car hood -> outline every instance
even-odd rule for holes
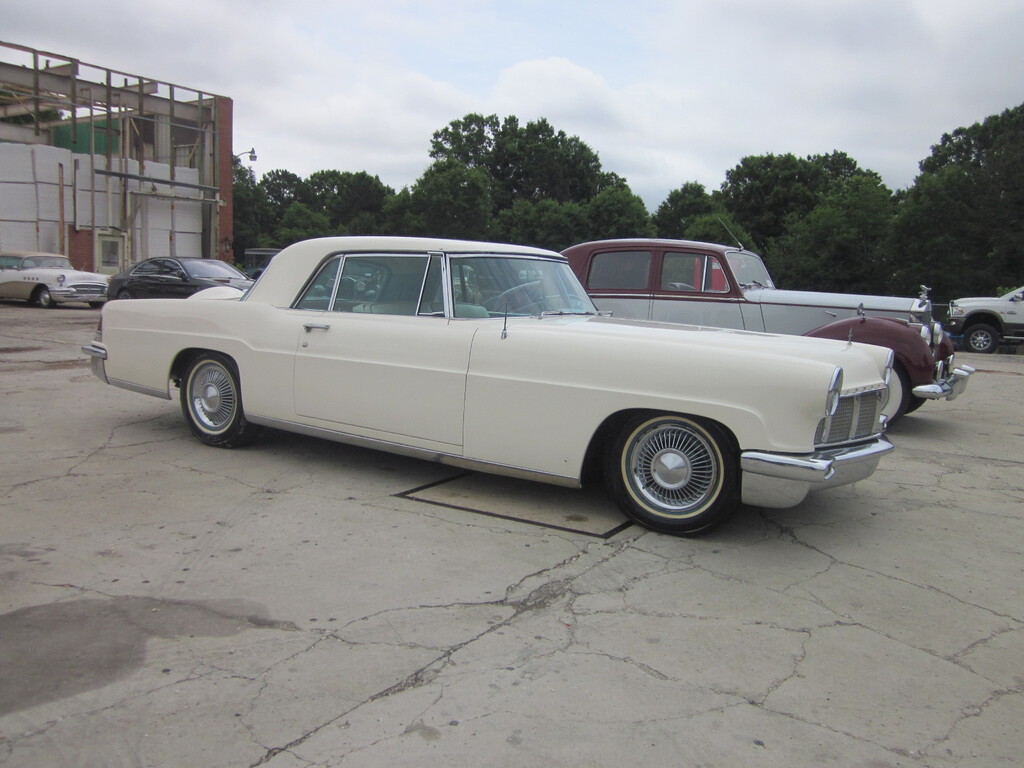
[[[959,306],[988,305],[1002,301],[1008,301],[997,297],[966,297],[962,298],[957,298],[949,303]]]
[[[38,267],[20,270],[18,274],[36,276],[47,281],[55,281],[59,276],[63,275],[66,283],[91,282],[97,282],[105,284],[110,280],[108,275],[69,269],[49,268]]]
[[[614,361],[621,354],[624,359],[642,348],[651,361],[689,361],[706,359],[707,354],[731,361],[749,373],[749,386],[756,386],[761,372],[789,364],[794,370],[817,365],[832,370],[836,365],[844,368],[844,389],[876,386],[891,351],[886,348],[846,341],[711,327],[597,316],[583,317],[517,318],[508,322],[509,333],[568,336],[562,349],[569,349],[592,342],[601,346],[606,361]]]
[[[925,300],[903,297],[800,291],[764,288],[757,288],[743,291],[749,301],[767,304],[789,305],[793,304],[826,308],[832,307],[856,309],[862,304],[866,311],[904,312],[915,315],[921,315],[928,311],[929,305]]]

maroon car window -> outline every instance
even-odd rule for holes
[[[699,291],[703,281],[705,258],[702,254],[674,253],[669,252],[664,255],[660,286],[662,290]]]
[[[669,252],[664,255],[660,286],[662,290],[721,293],[729,291],[729,284],[719,261],[716,257],[700,254]]]
[[[617,252],[606,252],[595,254],[591,262],[587,286],[591,289],[646,289],[649,284],[649,277],[652,255],[651,251],[621,251]]]

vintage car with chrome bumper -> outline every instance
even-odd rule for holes
[[[39,252],[2,252],[0,256],[0,298],[23,300],[45,308],[51,308],[63,303],[85,303],[94,308],[100,307],[107,299],[108,276],[74,269],[69,259],[63,255]]]
[[[247,294],[228,288],[210,288],[185,300],[115,301],[105,306],[95,340],[84,347],[96,376],[110,385],[166,399],[178,396],[187,427],[204,444],[229,448],[253,441],[262,427],[271,427],[462,467],[574,487],[602,481],[627,518],[658,531],[688,535],[705,531],[729,518],[742,503],[767,507],[791,507],[810,493],[867,478],[892,446],[882,433],[894,355],[887,349],[854,343],[601,317],[560,254],[524,246],[423,238],[339,237],[300,242],[280,252]]]
[[[847,340],[887,347],[895,354],[894,381],[885,412],[891,424],[921,406],[926,400],[953,399],[964,392],[974,368],[956,365],[953,342],[932,315],[932,306],[924,286],[919,297],[897,297],[777,289],[761,257],[740,247],[671,239],[629,238],[576,244],[563,252],[599,308],[615,316]]]

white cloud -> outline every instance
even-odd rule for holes
[[[987,0],[772,0],[636,0],[627,5],[607,0],[295,0],[285,5],[272,0],[180,0],[171,6],[152,0],[56,1],[0,6],[3,39],[124,71],[232,97],[235,102],[235,148],[258,150],[257,174],[281,167],[304,176],[319,169],[365,170],[397,188],[413,183],[427,165],[431,133],[470,112],[548,119],[556,129],[578,136],[600,154],[604,168],[622,175],[653,209],[671,190],[690,180],[717,189],[727,171],[748,154],[846,152],[898,189],[912,183],[919,162],[944,133],[1020,104],[1024,90],[1024,49],[1017,40],[1024,25],[1024,3]]]

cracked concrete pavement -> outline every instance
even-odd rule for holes
[[[528,484],[539,526],[402,495],[452,476],[451,468],[280,433],[238,452],[206,448],[190,437],[176,404],[106,387],[91,376],[79,346],[91,338],[98,313],[67,307],[52,311],[0,302],[0,431],[3,441],[0,487],[0,763],[6,767],[263,766],[282,768],[389,766],[715,766],[999,768],[1018,765],[1024,752],[1024,356],[960,356],[981,370],[959,401],[926,405],[890,432],[897,449],[869,480],[812,497],[792,511],[745,509],[732,523],[702,539],[679,539],[604,522],[605,538],[572,529],[584,517],[616,516],[600,497]],[[474,491],[496,510],[512,508],[527,492],[478,476]]]

